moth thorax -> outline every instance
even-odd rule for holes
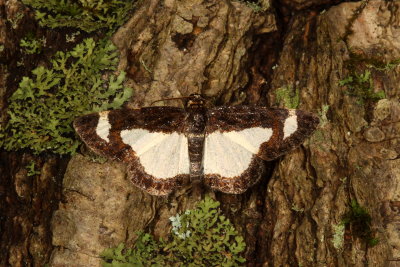
[[[203,97],[201,95],[197,94],[192,94],[189,99],[187,103],[187,107],[190,108],[200,108],[204,107],[205,102]]]

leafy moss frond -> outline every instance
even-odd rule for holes
[[[114,71],[118,61],[118,56],[116,48],[110,41],[103,41],[96,43],[93,39],[89,38],[76,46],[72,51],[64,52],[58,51],[51,61],[51,68],[40,66],[32,71],[32,78],[24,77],[20,83],[19,87],[11,97],[8,110],[9,120],[5,130],[6,137],[3,144],[6,150],[15,150],[27,148],[32,149],[34,153],[39,153],[47,150],[59,154],[74,154],[80,142],[75,138],[72,122],[77,116],[93,111],[97,111],[120,107],[132,94],[132,89],[123,87],[125,73],[121,72],[118,76],[111,75],[107,78],[103,78],[104,71]]]
[[[196,209],[192,210],[188,210],[184,213],[170,218],[172,225],[172,232],[168,242],[163,240],[155,241],[150,234],[140,233],[140,234],[133,249],[126,249],[124,243],[115,248],[106,249],[102,254],[104,267],[131,266],[191,266],[195,267],[200,266],[243,266],[246,260],[239,255],[245,250],[245,243],[243,237],[239,235],[230,222],[221,212],[219,208],[220,203],[208,197],[207,197],[199,203]]]
[[[35,15],[41,26],[44,26],[52,28],[63,27],[75,27],[87,32],[92,32],[97,30],[106,28],[111,31],[115,30],[119,26],[123,24],[128,17],[128,14],[133,8],[135,1],[129,0],[102,0],[98,1],[82,0],[23,0],[23,3],[30,6],[35,9]]]

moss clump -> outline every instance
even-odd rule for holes
[[[299,89],[293,90],[294,89],[290,86],[285,86],[287,87],[282,87],[276,90],[276,98],[277,104],[283,104],[284,107],[291,109],[295,109],[299,106],[300,102],[300,100]]]
[[[227,218],[221,214],[219,207],[220,203],[211,199],[207,197],[199,203],[196,209],[192,210],[188,210],[184,213],[170,218],[173,226],[171,236],[168,241],[161,240],[157,242],[148,234],[141,234],[137,240],[134,249],[124,249],[124,245],[120,244],[117,248],[106,249],[102,254],[104,261],[102,265],[106,267],[129,266],[244,266],[245,259],[239,255],[245,248],[243,237],[241,237]]]
[[[132,10],[135,1],[129,0],[103,0],[99,1],[83,0],[22,0],[23,3],[30,6],[35,9],[35,16],[41,26],[46,26],[51,28],[62,27],[71,27],[78,28],[87,32],[92,32],[97,30],[106,28],[111,31],[123,24],[128,17],[128,13]]]
[[[31,161],[25,166],[27,170],[27,176],[32,176],[39,175],[41,172],[38,170],[36,170],[35,162],[33,160]]]
[[[387,63],[381,62],[374,62],[374,64],[369,64],[368,67],[373,68],[379,71],[383,71],[387,72],[392,70],[398,66],[400,65],[400,59],[396,59]]]
[[[166,266],[167,262],[166,260],[166,256],[162,254],[163,248],[165,244],[162,240],[159,242],[155,241],[150,234],[143,233],[139,233],[138,239],[136,241],[134,249],[129,248],[125,248],[125,245],[121,243],[115,248],[106,249],[101,255],[104,260],[102,263],[102,266],[107,267],[116,267],[151,266]]]
[[[31,36],[29,36],[20,40],[20,46],[26,54],[39,54],[42,50],[43,45],[43,41],[41,40],[39,40]]]
[[[18,12],[11,17],[7,18],[7,21],[10,22],[12,29],[16,29],[18,27],[20,22],[24,16],[24,13],[22,12]]]
[[[374,92],[374,86],[370,71],[368,69],[363,73],[359,73],[353,72],[347,77],[339,82],[339,86],[345,86],[348,88],[347,93],[351,96],[357,97],[359,104],[363,104],[366,100],[376,101],[382,99],[386,97],[384,91]]]
[[[26,148],[32,149],[34,153],[39,153],[47,150],[59,154],[74,154],[80,142],[75,138],[72,122],[75,117],[86,113],[120,107],[132,95],[132,89],[122,87],[125,75],[122,71],[118,76],[111,75],[107,78],[103,78],[103,72],[107,70],[115,70],[118,59],[116,48],[110,41],[102,41],[96,44],[94,40],[90,38],[85,40],[69,52],[58,52],[50,62],[51,68],[40,66],[32,71],[33,78],[23,77],[18,88],[10,98],[8,112],[9,120],[2,134],[6,136],[2,144],[6,150],[16,150]]]
[[[342,221],[342,224],[348,229],[355,235],[365,240],[369,246],[375,246],[379,241],[378,239],[373,237],[371,226],[371,215],[367,212],[365,208],[361,207],[357,201],[352,200],[350,204],[350,210],[347,212]]]
[[[255,12],[263,12],[269,9],[269,3],[268,1],[258,0],[239,0],[239,2],[243,2],[248,6]]]

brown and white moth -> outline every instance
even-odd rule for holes
[[[214,189],[227,193],[241,194],[256,182],[263,167],[263,160],[272,160],[296,148],[314,131],[318,124],[318,117],[308,112],[297,110],[279,109],[251,106],[224,106],[207,109],[204,105],[204,99],[196,94],[190,96],[186,109],[171,107],[146,107],[138,109],[122,109],[90,114],[77,118],[74,122],[74,128],[83,141],[94,151],[105,156],[128,163],[128,174],[135,185],[153,195],[166,195],[189,179],[203,179],[204,183]]]

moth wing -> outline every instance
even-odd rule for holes
[[[183,132],[185,117],[184,110],[172,107],[148,107],[139,109],[122,109],[90,114],[77,118],[74,122],[74,128],[85,144],[96,153],[128,163],[128,174],[135,185],[154,195],[165,195],[171,192],[175,187],[180,185],[189,175],[188,140]]]
[[[207,114],[208,121],[205,133],[205,140],[203,162],[205,182],[213,188],[228,193],[241,193],[258,181],[264,168],[263,160],[272,160],[292,150],[301,144],[315,129],[318,124],[318,119],[314,114],[299,110],[273,109],[261,107],[241,106],[219,107],[209,110]]]

